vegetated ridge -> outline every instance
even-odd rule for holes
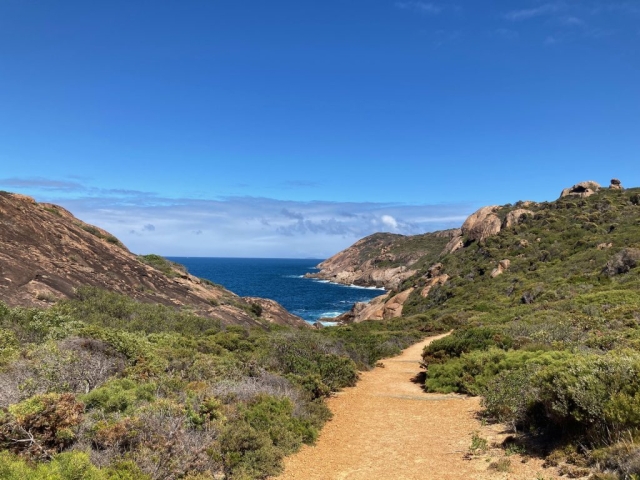
[[[288,312],[276,302],[269,300],[246,300],[216,284],[189,274],[184,267],[156,255],[135,256],[114,236],[102,229],[85,223],[60,206],[38,202],[27,196],[2,192],[0,196],[0,298],[10,306],[46,307],[63,298],[74,298],[78,286],[91,286],[126,295],[139,301],[189,309],[196,314],[217,319],[226,324],[261,325],[270,322],[306,327],[307,323]]]
[[[430,344],[423,353],[426,391],[445,393],[454,392],[483,396],[485,419],[506,423],[516,435],[509,441],[518,448],[545,456],[549,465],[556,465],[559,473],[578,478],[590,475],[598,479],[638,478],[640,470],[640,294],[640,188],[624,189],[616,178],[607,189],[594,182],[584,182],[564,190],[557,201],[483,207],[468,218],[446,249],[391,291],[367,305],[357,306],[341,319],[346,323],[395,315],[455,329],[452,335]]]

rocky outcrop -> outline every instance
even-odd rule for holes
[[[528,215],[533,215],[533,212],[531,210],[519,208],[512,211],[508,213],[503,224],[503,228],[510,228],[518,224]]]
[[[624,189],[622,185],[620,180],[616,178],[612,179],[611,178],[609,189],[618,190],[622,190]]]
[[[568,196],[575,196],[583,198],[588,197],[600,190],[601,186],[597,182],[591,181],[585,181],[577,184],[569,188],[564,189],[561,193],[560,198]]]
[[[468,217],[462,226],[462,234],[470,240],[481,242],[491,236],[498,234],[501,229],[502,223],[499,217],[495,213],[501,208],[497,206],[488,206],[480,209]]]
[[[409,288],[395,295],[387,294],[376,297],[367,303],[359,302],[354,305],[351,310],[335,318],[334,320],[343,324],[356,323],[368,320],[384,320],[398,317],[402,315],[404,304],[414,290],[414,288]]]
[[[426,298],[429,294],[432,288],[437,285],[444,285],[449,279],[449,275],[445,274],[441,274],[443,275],[438,275],[427,279],[425,284],[422,288],[421,293],[420,291],[421,296]]]
[[[463,238],[461,234],[455,236],[447,243],[442,252],[442,255],[450,254],[464,247],[464,243]]]
[[[509,259],[505,259],[500,261],[498,265],[490,274],[491,278],[494,278],[504,273],[510,266],[510,261]]]
[[[374,298],[368,302],[358,302],[347,312],[335,318],[334,320],[343,324],[356,323],[367,320],[384,320],[385,303],[389,299],[389,295],[385,294]]]
[[[383,287],[389,290],[396,290],[400,288],[403,282],[417,273],[417,269],[412,267],[420,260],[431,257],[435,260],[441,253],[443,248],[454,238],[460,238],[460,229],[452,229],[443,231],[412,236],[383,233],[374,234],[361,240],[318,265],[319,272],[305,275],[310,278],[317,278],[343,284],[350,285]]]
[[[269,322],[307,326],[302,319],[294,320],[283,307],[270,304],[265,319],[252,313],[251,304],[228,290],[189,274],[184,270],[167,261],[167,271],[161,271],[140,261],[137,256],[128,251],[117,238],[104,230],[80,221],[64,208],[50,204],[38,204],[34,199],[22,195],[0,192],[0,300],[11,306],[46,307],[60,299],[74,297],[76,287],[88,285],[123,294],[143,302],[188,308],[200,315],[220,319],[224,324],[264,325]]]

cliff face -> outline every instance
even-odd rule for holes
[[[29,197],[0,191],[0,299],[11,306],[45,307],[62,298],[73,298],[76,286],[89,285],[127,295],[140,301],[180,307],[188,307],[200,315],[219,319],[226,324],[257,325],[272,323],[307,326],[306,322],[288,312],[276,302],[268,301],[268,314],[263,317],[256,315],[255,299],[246,300],[223,288],[189,274],[183,269],[164,260],[162,271],[147,264],[126,249],[117,238],[102,229],[86,224],[61,207],[50,204],[39,204]]]
[[[424,265],[428,265],[436,259],[451,239],[460,235],[460,229],[449,230],[412,236],[407,236],[385,233],[377,233],[360,240],[350,247],[342,251],[318,265],[320,272],[306,275],[311,278],[317,278],[347,285],[351,285],[383,287],[390,290],[397,289],[404,281],[412,276]]]

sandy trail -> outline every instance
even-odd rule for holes
[[[517,454],[508,458],[511,464],[507,473],[487,468],[505,454],[498,449],[471,460],[463,458],[469,449],[473,432],[479,431],[490,443],[501,440],[500,426],[483,427],[475,415],[480,409],[480,399],[457,395],[425,394],[420,385],[411,381],[421,371],[419,365],[423,348],[441,335],[429,338],[404,350],[399,356],[382,361],[384,367],[363,373],[356,387],[346,389],[327,401],[334,417],[323,429],[315,446],[303,446],[298,453],[285,459],[285,470],[278,480],[373,480],[378,479],[407,480],[518,479],[555,478],[550,472],[543,471],[540,460],[529,460],[525,464]]]

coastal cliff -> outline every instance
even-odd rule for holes
[[[77,287],[90,286],[122,294],[145,303],[155,303],[178,308],[186,308],[201,316],[219,319],[223,324],[264,325],[271,323],[304,327],[309,325],[298,317],[292,315],[276,302],[268,301],[268,315],[260,316],[255,313],[264,310],[253,306],[263,302],[257,299],[246,300],[220,286],[189,274],[185,268],[156,255],[135,256],[117,238],[101,228],[85,223],[60,206],[37,202],[32,198],[23,195],[0,192],[0,297],[8,306],[47,307],[61,299],[74,298]]]

